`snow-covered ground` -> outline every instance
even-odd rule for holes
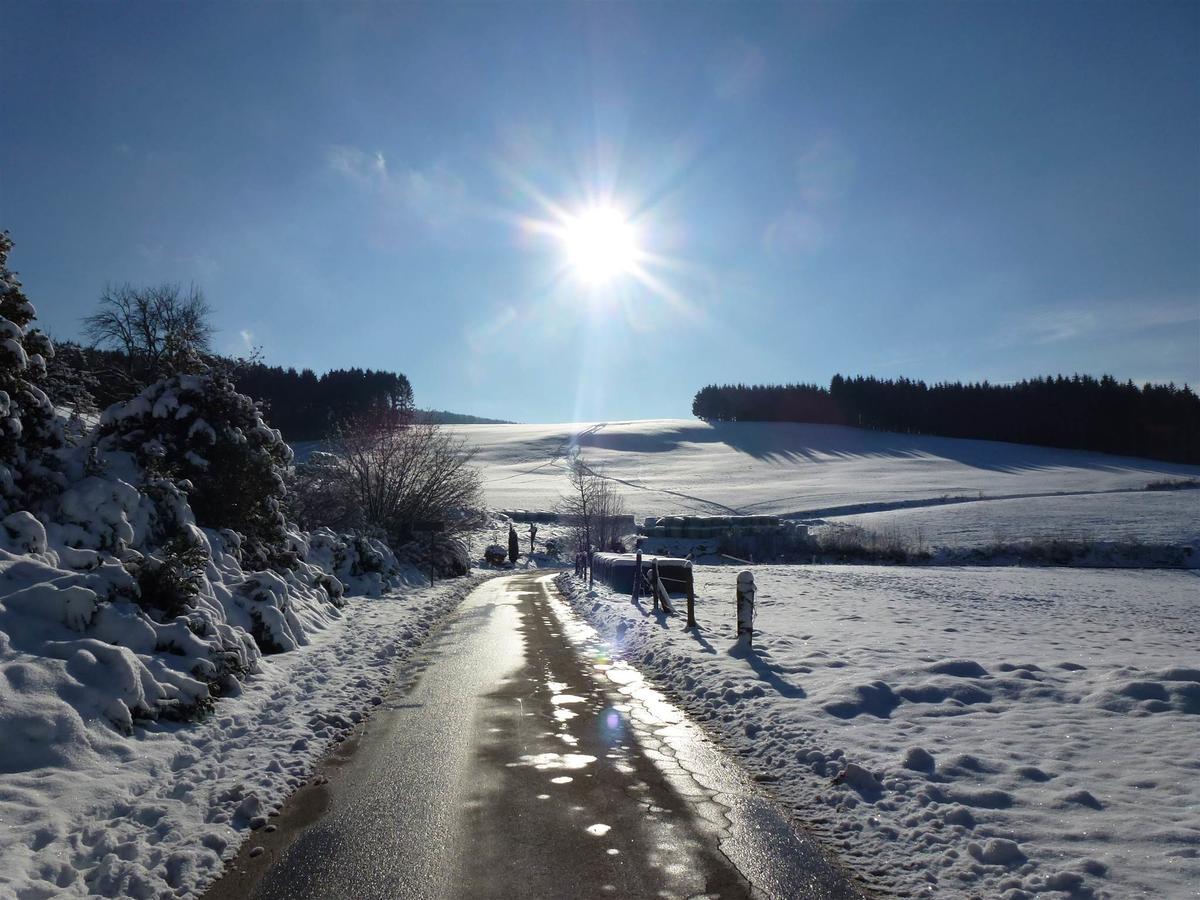
[[[377,599],[351,597],[340,618],[312,634],[306,646],[261,658],[261,673],[247,678],[238,695],[218,700],[212,715],[200,723],[152,723],[123,736],[103,717],[83,721],[84,734],[44,742],[52,752],[44,766],[0,772],[0,896],[28,899],[64,896],[151,897],[192,896],[219,872],[222,863],[314,769],[316,761],[376,705],[393,677],[394,669],[477,582],[479,576],[440,582],[433,588],[413,586]],[[39,659],[6,652],[4,678],[27,698],[38,693],[39,685],[19,683],[40,673]],[[44,684],[47,701],[62,689],[60,684]]]
[[[1200,547],[1200,490],[1173,490],[1091,494],[975,501],[827,518],[829,522],[855,525],[880,533],[894,533],[929,547],[980,547],[1024,539],[1057,539],[1099,541],[1131,541]]]
[[[764,514],[825,516],[867,511],[898,503],[924,503],[952,497],[1004,496],[1141,489],[1154,480],[1200,478],[1200,468],[1093,453],[993,442],[895,434],[835,426],[782,423],[707,423],[697,420],[650,420],[646,421],[539,425],[479,425],[450,427],[477,448],[489,506],[498,509],[553,509],[564,490],[564,460],[573,445],[616,482],[631,512],[639,516],[679,514]]]
[[[736,568],[697,567],[699,633],[684,632],[678,619],[663,620],[605,589],[590,593],[570,576],[560,576],[575,608],[613,640],[620,653],[735,749],[813,829],[853,867],[886,891],[938,897],[1187,897],[1200,891],[1200,647],[1196,614],[1200,580],[1194,573],[1005,568],[804,567],[755,567],[759,592],[756,649],[750,656],[731,653]]]

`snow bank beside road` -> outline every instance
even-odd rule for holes
[[[381,699],[395,668],[480,579],[474,576],[376,599],[350,598],[344,616],[311,636],[309,644],[295,651],[261,658],[259,674],[249,677],[238,696],[220,700],[210,718],[198,723],[136,726],[124,737],[102,720],[85,721],[82,739],[48,741],[46,746],[59,750],[36,768],[0,776],[0,895],[30,897],[70,896],[147,897],[193,896],[219,873],[223,859],[231,856],[253,827],[264,825],[270,812],[309,775],[316,761]],[[11,683],[15,663],[4,671]]]
[[[755,567],[759,590],[758,651],[743,659],[731,654],[734,568],[697,567],[698,619],[707,629],[693,636],[676,619],[663,622],[607,591],[588,592],[569,576],[559,578],[576,608],[616,642],[622,653],[737,749],[835,850],[845,861],[885,889],[930,896],[1188,897],[1200,882],[1200,668],[1195,651],[1196,576],[1190,573],[1013,569],[905,569],[848,567]]]

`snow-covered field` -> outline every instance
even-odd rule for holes
[[[213,878],[253,828],[262,826],[287,795],[308,777],[318,759],[377,703],[391,681],[395,665],[408,655],[480,579],[473,577],[441,582],[433,588],[413,586],[377,599],[351,597],[342,617],[311,635],[308,644],[290,652],[262,657],[261,673],[248,678],[237,696],[219,700],[211,717],[199,723],[136,725],[128,738],[102,718],[83,721],[84,734],[45,742],[53,754],[44,766],[0,773],[0,896],[28,899],[63,896],[152,897],[192,896]],[[4,677],[27,697],[37,694],[39,685],[13,681],[39,673],[38,659],[5,654]],[[46,683],[47,702],[62,686]]]
[[[1200,547],[1200,490],[1175,490],[1069,495],[1015,499],[987,500],[832,517],[829,522],[855,525],[881,533],[893,533],[931,547],[979,547],[1024,539],[1057,539],[1099,541],[1130,541]]]
[[[848,863],[886,891],[941,897],[1188,897],[1200,891],[1200,650],[1197,620],[1200,580],[1194,573],[1010,568],[974,569],[807,566],[754,568],[759,591],[756,648],[749,657],[731,653],[735,568],[697,567],[699,633],[684,632],[678,619],[662,620],[604,589],[591,594],[570,576],[560,577],[576,608],[616,643],[620,653],[740,753],[774,788]]]
[[[682,514],[771,514],[816,518],[880,511],[908,505],[923,507],[949,500],[1142,490],[1151,481],[1200,478],[1200,467],[1005,443],[895,434],[834,426],[781,423],[707,423],[697,420],[655,420],[590,424],[456,426],[451,429],[477,448],[488,504],[497,509],[553,509],[565,488],[565,458],[573,446],[615,482],[635,516]],[[990,503],[977,509],[979,529],[992,536],[987,520],[995,514],[1017,537],[1031,528],[1077,533],[1079,509],[1054,499],[1002,508]],[[1155,519],[1141,540],[1196,532],[1200,491],[1158,493],[1142,507]],[[1130,500],[1124,493],[1079,501],[1088,509],[1089,523],[1120,519]],[[946,506],[947,531],[953,531],[954,516],[964,513]]]

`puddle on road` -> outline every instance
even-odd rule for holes
[[[581,769],[595,762],[597,758],[591,755],[570,753],[560,754],[549,752],[522,756],[518,762],[507,763],[507,767],[528,766],[539,770],[560,769],[568,770]]]
[[[629,731],[674,791],[688,803],[700,828],[710,830],[723,852],[757,889],[775,897],[831,897],[854,896],[842,873],[835,868],[812,840],[799,835],[776,805],[764,797],[737,765],[733,764],[682,711],[646,682],[639,671],[624,661],[598,633],[560,598],[548,575],[546,601],[562,633],[587,663],[582,671],[609,695],[609,703],[600,717],[601,727],[609,733],[607,763],[623,774],[634,775],[636,770],[618,750],[631,751],[629,744],[620,742]],[[687,852],[676,835],[651,856],[651,862],[669,875],[682,865]],[[564,731],[575,714],[562,706],[587,699],[558,692],[568,687],[560,682],[550,682],[556,717]],[[646,803],[646,819],[670,830],[672,811]],[[639,779],[626,788],[637,797],[649,788]],[[586,830],[603,836],[609,828],[599,823]]]

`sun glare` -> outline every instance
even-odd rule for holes
[[[622,275],[630,274],[635,270],[639,254],[635,230],[620,212],[610,207],[594,207],[568,219],[561,233],[569,265],[584,282],[593,285],[600,285]]]

